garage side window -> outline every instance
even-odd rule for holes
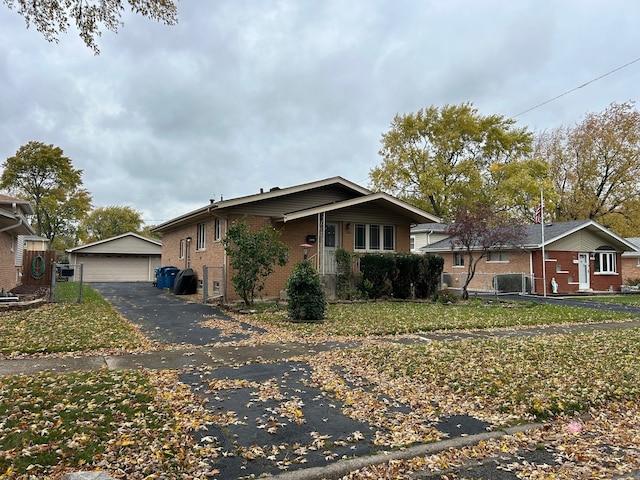
[[[196,249],[199,250],[205,250],[206,246],[206,224],[204,223],[199,223],[197,226],[197,236]]]
[[[181,239],[179,243],[179,258],[182,259],[184,258],[185,254],[185,239]]]

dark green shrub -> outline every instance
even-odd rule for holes
[[[627,279],[625,283],[629,286],[640,286],[640,278],[630,279],[632,278],[628,279]]]
[[[436,292],[433,297],[433,301],[442,304],[456,303],[458,300],[460,298],[447,288],[445,288]]]
[[[413,254],[397,254],[395,257],[395,271],[391,280],[393,298],[404,299],[411,298],[412,294],[412,287],[418,277],[420,259],[421,255]]]
[[[391,280],[395,272],[395,254],[366,254],[360,258],[360,268],[362,275],[361,290],[370,298],[378,298],[392,294]]]
[[[326,302],[325,293],[318,273],[309,261],[303,261],[296,264],[287,282],[286,290],[288,297],[288,310],[289,316],[292,320],[301,321],[307,321],[320,320],[324,319],[326,308]]]
[[[418,263],[415,282],[415,296],[418,298],[429,298],[435,293],[440,283],[440,279],[444,266],[444,260],[442,257],[435,255],[419,255]]]

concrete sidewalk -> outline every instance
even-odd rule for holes
[[[94,355],[71,357],[37,357],[0,360],[0,375],[27,375],[42,372],[58,372],[89,371],[103,368],[116,369],[182,370],[187,369],[240,365],[252,362],[285,360],[302,355],[312,355],[318,352],[341,348],[351,348],[357,345],[335,342],[317,344],[291,343],[283,344],[269,344],[247,347],[226,346],[218,347],[201,346],[118,355]]]

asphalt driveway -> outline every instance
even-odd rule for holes
[[[294,473],[296,478],[322,478],[326,469],[348,459],[365,461],[388,448],[376,444],[376,437],[383,428],[352,419],[343,413],[341,402],[310,379],[314,368],[305,361],[288,358],[281,348],[275,360],[263,361],[265,345],[254,348],[256,357],[244,364],[201,368],[194,366],[186,369],[183,361],[176,363],[175,368],[183,371],[180,380],[206,399],[208,406],[221,421],[195,433],[197,441],[206,443],[214,439],[220,446],[222,455],[211,463],[219,473],[211,478],[229,480],[252,475]],[[91,285],[128,320],[135,324],[152,339],[164,343],[202,347],[196,350],[213,358],[227,347],[210,345],[219,342],[239,340],[258,330],[248,324],[241,323],[243,332],[234,336],[222,336],[219,331],[201,326],[200,322],[212,316],[238,324],[237,320],[226,315],[217,307],[188,301],[144,283],[97,283]],[[468,437],[471,442],[474,435],[486,433],[492,426],[470,416],[457,415],[425,421],[430,427],[451,439]],[[378,403],[383,407],[384,415],[411,415],[410,406],[380,396]],[[330,348],[349,348],[345,345],[333,344],[307,346],[307,353]],[[388,456],[378,456],[374,463],[388,460]],[[161,368],[174,368],[166,360]]]
[[[213,306],[195,302],[186,302],[172,294],[152,286],[151,283],[139,282],[135,283],[92,283],[91,287],[97,291],[122,315],[140,328],[142,332],[155,341],[170,344],[204,346],[217,342],[232,342],[240,340],[249,336],[250,332],[261,331],[244,322],[239,324],[247,333],[222,336],[218,330],[201,326],[200,322],[213,317],[238,324],[237,320],[226,315],[219,309]]]

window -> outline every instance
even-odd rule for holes
[[[487,261],[490,262],[508,262],[509,260],[509,256],[508,252],[504,251],[489,251],[487,257]]]
[[[333,248],[337,246],[337,241],[336,224],[331,223],[327,223],[325,227],[325,236],[324,240],[325,244],[325,247]]]
[[[380,251],[378,250],[391,251],[395,251],[395,226],[391,225],[363,224],[355,224],[354,246],[355,250]]]
[[[369,250],[380,250],[380,225],[369,225]]]
[[[456,267],[464,267],[464,254],[460,252],[454,252],[453,262],[453,266]]]
[[[185,240],[183,239],[181,239],[179,245],[179,258],[182,259],[184,258],[185,254]]]
[[[220,241],[222,237],[222,219],[218,218],[214,218],[214,236],[213,241]]]
[[[415,250],[415,236],[411,236],[410,239],[410,249],[411,251]]]
[[[197,235],[196,250],[205,250],[206,246],[206,225],[205,223],[201,223],[197,225]]]
[[[595,257],[595,272],[603,274],[613,274],[617,273],[616,266],[616,252],[596,252]]]
[[[386,225],[383,228],[383,249],[386,251],[393,251],[395,248],[395,237],[394,226]]]
[[[360,224],[355,224],[355,250],[366,250],[366,225]]]

